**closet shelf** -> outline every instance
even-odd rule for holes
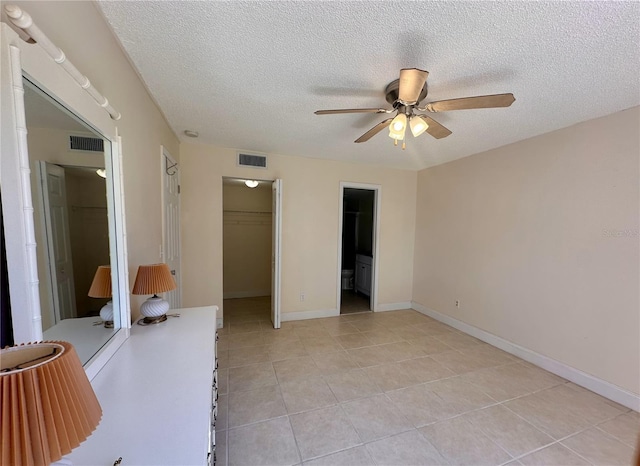
[[[272,213],[273,212],[257,211],[250,211],[230,210],[223,210],[223,213],[243,214],[252,214],[271,215]]]

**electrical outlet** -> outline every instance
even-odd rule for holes
[[[304,302],[305,300],[305,296],[304,292],[301,292],[300,295],[300,302]]]
[[[459,300],[455,300],[455,304],[456,308],[460,308],[460,302]]]

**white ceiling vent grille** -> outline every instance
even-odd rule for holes
[[[263,155],[251,154],[242,153],[238,152],[237,157],[237,164],[240,166],[250,167],[257,168],[267,168],[267,157]]]
[[[97,152],[104,153],[104,143],[103,139],[83,136],[69,135],[69,146],[70,150],[74,151]]]

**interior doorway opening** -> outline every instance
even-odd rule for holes
[[[250,180],[235,178],[223,178],[223,289],[225,325],[235,325],[254,326],[256,330],[265,325],[272,325],[275,329],[280,327],[279,279],[280,275],[280,180]]]
[[[341,216],[340,273],[338,306],[341,314],[345,314],[370,311],[375,309],[374,302],[375,290],[374,269],[376,251],[377,189],[355,184],[343,184],[341,188]]]

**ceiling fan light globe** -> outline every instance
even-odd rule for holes
[[[407,120],[407,116],[406,115],[402,113],[398,113],[398,115],[393,119],[391,123],[390,128],[397,132],[403,132],[406,127]]]
[[[412,133],[414,137],[418,137],[428,129],[429,125],[421,118],[417,116],[413,116],[410,121],[410,128]]]
[[[403,140],[404,138],[404,131],[395,131],[392,129],[390,129],[389,136],[391,138],[397,140]]]

